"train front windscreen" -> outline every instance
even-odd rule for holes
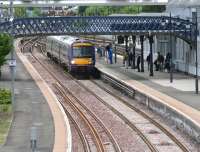
[[[89,57],[89,58],[92,57],[94,51],[94,47],[90,46],[84,46],[80,47],[73,47],[73,57],[76,58]]]

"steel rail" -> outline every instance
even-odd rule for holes
[[[100,152],[105,152],[105,149],[103,144],[97,131],[90,122],[81,110],[74,104],[72,104],[74,103],[70,101],[71,99],[67,97],[63,91],[62,90],[60,86],[59,88],[59,85],[63,87],[62,82],[60,82],[60,80],[42,63],[41,64],[41,60],[40,62],[39,59],[32,54],[32,57],[36,60],[37,60],[40,65],[56,80],[58,84],[56,84],[56,87],[60,92],[65,100],[69,102],[67,103],[70,103],[74,110],[76,110],[82,118],[83,120],[89,128],[95,139],[96,144],[97,148]]]
[[[98,132],[92,124],[85,115],[83,111],[80,110],[80,108],[77,108],[79,107],[75,105],[71,99],[67,96],[65,91],[62,89],[64,89],[62,85],[62,83],[61,85],[58,81],[55,85],[56,88],[60,93],[65,100],[66,101],[68,101],[74,110],[77,111],[82,118],[85,122],[91,131],[95,138],[97,146],[97,150],[98,148],[100,152],[104,152],[105,150],[103,143],[101,140],[100,135],[99,137]]]
[[[117,152],[121,152],[120,146],[117,143],[117,142],[110,131],[108,130],[110,129],[107,129],[101,120],[92,112],[75,96],[74,95],[69,89],[65,87],[59,79],[44,65],[33,55],[33,56],[43,67],[44,68],[46,69],[49,74],[50,72],[50,74],[59,84],[59,85],[63,87],[65,91],[67,91],[81,106],[94,118],[105,131],[107,134],[109,138],[112,142],[113,146],[116,151]],[[99,138],[101,137],[98,136],[98,132],[96,136]],[[66,99],[68,98],[66,95]],[[70,103],[74,104],[73,102]]]
[[[84,135],[84,134],[78,124],[78,122],[76,122],[76,121],[70,113],[68,112],[66,107],[64,103],[60,100],[59,101],[63,107],[65,112],[68,117],[72,122],[76,129],[78,133],[84,148],[84,152],[90,152],[91,151],[89,147],[88,143]]]
[[[113,136],[110,130],[108,129],[107,128],[99,118],[90,110],[89,111],[89,107],[88,109],[87,106],[82,103],[70,90],[61,84],[65,89],[69,94],[70,92],[70,94],[82,107],[86,110],[87,110],[88,113],[93,116],[93,117],[100,125],[105,131],[109,137],[112,142],[113,143],[114,143],[113,145],[116,151],[117,152],[121,152],[120,146],[117,144],[117,142]]]
[[[74,80],[74,81],[85,89],[93,95],[100,101],[115,113],[126,122],[129,126],[130,127],[136,132],[137,132],[141,139],[144,141],[151,151],[152,152],[158,152],[157,148],[153,145],[145,135],[132,123],[124,116],[119,112],[115,109],[109,105],[102,99],[100,98],[94,93],[89,89],[86,87],[81,83],[75,79],[74,78],[73,76],[68,73],[65,73],[65,75],[69,77]],[[50,73],[51,73],[52,77],[54,77],[59,83],[59,81],[55,75],[41,63],[46,70]],[[69,89],[65,87],[65,88],[70,94],[76,98],[73,94]],[[63,86],[62,82],[61,84],[60,82],[61,86]]]
[[[68,76],[71,77],[74,81],[90,93],[94,96],[101,102],[105,105],[111,110],[115,113],[126,123],[127,123],[127,125],[135,131],[146,144],[149,148],[151,151],[152,152],[158,152],[157,148],[152,144],[149,140],[135,125],[118,111],[108,104],[101,98],[94,93],[88,88],[81,83],[77,80],[72,77],[69,73],[65,73],[67,77]]]
[[[162,131],[175,143],[176,143],[183,152],[189,152],[189,151],[186,147],[185,145],[184,145],[171,133],[163,126],[155,120],[153,119],[144,112],[139,109],[136,107],[132,105],[123,99],[119,96],[115,94],[106,88],[100,85],[96,82],[93,80],[89,80],[103,90],[117,99],[122,103],[126,105],[128,107],[136,112],[142,116],[146,119],[148,120]]]

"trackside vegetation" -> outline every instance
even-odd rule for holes
[[[1,77],[1,68],[6,62],[6,57],[10,52],[12,48],[12,38],[7,34],[0,34],[0,79]]]
[[[137,14],[143,12],[149,13],[152,12],[162,12],[166,9],[164,5],[162,6],[154,6],[150,5],[146,6],[137,6],[133,5],[135,6],[81,6],[78,8],[78,12],[80,15],[91,16],[105,16],[113,14]]]
[[[0,145],[4,143],[7,136],[7,135],[12,118],[12,113],[11,98],[11,94],[10,90],[4,89],[0,89]]]
[[[12,117],[12,113],[11,98],[11,94],[10,90],[0,88],[0,145],[4,143],[7,136],[8,130],[11,123]],[[6,62],[6,57],[10,52],[12,48],[12,38],[7,34],[0,34],[0,79],[1,77],[1,68]]]

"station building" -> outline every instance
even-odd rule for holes
[[[178,38],[172,36],[172,44],[170,44],[170,40],[169,35],[156,35],[155,37],[154,35],[153,52],[153,60],[156,60],[157,54],[157,52],[160,52],[164,57],[169,51],[170,53],[170,45],[172,45],[172,58],[175,69],[175,70],[184,72],[189,74],[194,75],[196,70],[195,63],[196,53],[194,49],[191,49],[190,45],[182,39]],[[198,0],[169,0],[169,2],[167,6],[166,7],[166,12],[160,13],[141,13],[137,15],[140,16],[169,16],[171,12],[172,17],[178,17],[192,21],[192,11],[197,11],[198,30],[200,31],[200,1]],[[148,39],[146,38],[144,42],[144,59],[147,59],[146,58],[149,53],[150,48]],[[200,37],[199,35],[197,39],[198,49],[198,74],[200,77]],[[141,47],[139,37],[138,35],[136,42],[136,47],[138,51]],[[111,36],[103,36],[108,38],[113,39],[113,37]],[[129,46],[131,43],[131,37],[129,37]],[[136,52],[136,56],[139,55],[140,52]],[[121,15],[119,14],[114,14],[117,15]],[[125,14],[120,14],[123,15],[127,15]],[[131,14],[126,14],[129,15]]]
[[[172,40],[173,63],[175,64],[175,69],[190,74],[195,75],[195,69],[196,71],[195,62],[196,54],[194,49],[192,50],[188,43],[178,38],[173,37]],[[166,8],[166,13],[168,14],[172,13],[172,16],[176,16],[182,18],[190,20],[192,20],[192,11],[197,11],[198,30],[200,30],[200,1],[198,0],[170,0],[169,3]],[[169,36],[157,36],[154,45],[155,45],[154,49],[158,52],[158,51],[162,53],[160,54],[166,55],[166,53],[170,51],[170,45]],[[198,49],[198,75],[200,75],[200,40],[199,35],[197,39]]]

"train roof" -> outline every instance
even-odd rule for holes
[[[48,36],[47,39],[52,39],[59,42],[70,45],[74,43],[89,43],[93,44],[93,43],[87,40],[81,39],[77,37],[73,36]]]

